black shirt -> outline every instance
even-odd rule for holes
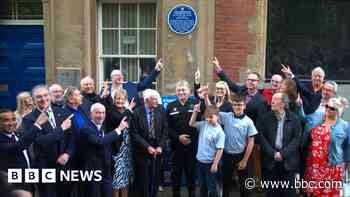
[[[192,144],[196,144],[198,134],[195,128],[189,126],[189,122],[191,118],[193,111],[194,106],[197,102],[197,100],[195,99],[190,99],[190,97],[184,105],[182,105],[179,101],[179,100],[174,101],[168,104],[166,112],[168,120],[169,132],[169,136],[172,141],[173,145],[181,145],[181,144],[178,139],[179,135],[186,134],[190,136],[192,143]]]

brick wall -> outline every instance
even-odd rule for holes
[[[248,69],[247,63],[248,55],[254,54],[256,50],[256,33],[251,31],[251,21],[257,16],[257,0],[217,0],[216,3],[215,16],[216,14],[215,23],[215,32],[214,53],[225,71],[229,75],[231,79],[239,80],[241,73]]]

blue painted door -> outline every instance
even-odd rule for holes
[[[43,26],[39,25],[4,25],[0,27],[0,107],[5,107],[15,109],[16,105],[16,100],[15,98],[18,93],[22,91],[29,91],[34,86],[45,82],[44,50],[44,43]]]

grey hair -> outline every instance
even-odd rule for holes
[[[159,93],[157,93],[159,92],[153,89],[145,89],[147,90],[143,91],[143,97],[145,101],[149,99],[151,97],[156,97],[158,101],[159,104],[162,104],[161,98]]]
[[[334,91],[336,95],[338,89],[338,85],[335,81],[331,80],[327,80],[324,84],[324,85],[328,84],[333,86],[334,87]]]
[[[113,103],[115,103],[115,98],[120,95],[124,96],[125,98],[125,103],[129,102],[128,101],[128,94],[126,90],[124,89],[115,89],[114,91],[113,89],[112,95],[111,93],[112,97]]]
[[[189,91],[190,89],[189,83],[185,80],[181,80],[177,82],[176,85],[176,89],[180,87],[186,87]]]
[[[80,82],[80,86],[82,86],[82,82],[83,83],[88,80],[92,81],[94,84],[94,79],[92,77],[88,76],[87,76],[83,78],[82,78]]]
[[[279,95],[280,95],[282,101],[285,105],[285,107],[289,107],[288,106],[290,102],[290,100],[287,94],[279,92],[277,93],[276,93],[272,96]]]
[[[106,110],[105,106],[103,104],[99,103],[95,103],[91,106],[90,111],[91,112],[92,112],[96,110],[101,108],[102,109]]]
[[[334,97],[332,98],[328,101],[332,106],[336,108],[339,114],[340,117],[343,113],[344,109],[348,107],[348,100],[346,98],[342,97]]]
[[[60,88],[63,89],[61,85],[59,84],[53,84],[48,87],[49,92],[51,92],[53,87],[55,87],[55,86]]]
[[[120,74],[124,74],[120,71],[122,70],[116,69],[112,70],[112,71],[110,75],[111,78],[113,75]]]
[[[278,77],[280,79],[280,83],[283,79],[283,77],[279,74],[274,74],[273,76],[272,74],[271,81],[273,77],[274,78]]]
[[[317,67],[313,69],[311,75],[313,75],[317,73],[320,73],[324,78],[325,74],[325,72],[321,67]]]
[[[70,86],[65,89],[63,98],[65,103],[67,103],[69,100],[73,95],[76,90],[80,90],[78,88],[71,86]]]
[[[47,85],[42,84],[34,86],[31,92],[32,95],[35,100],[35,94],[38,90],[43,89],[47,90],[49,92]]]

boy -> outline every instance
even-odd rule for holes
[[[219,112],[219,123],[223,126],[225,135],[226,135],[225,142],[225,146],[223,156],[223,197],[229,197],[230,189],[232,186],[232,175],[235,165],[237,168],[240,186],[240,196],[244,197],[248,196],[248,192],[244,184],[245,180],[248,178],[248,174],[247,163],[254,147],[254,136],[258,133],[256,129],[252,120],[248,116],[244,114],[245,107],[244,96],[236,96],[231,99],[233,103],[233,112]]]
[[[190,120],[189,125],[198,129],[199,133],[198,149],[196,157],[198,161],[199,169],[199,177],[201,181],[201,197],[218,197],[216,174],[218,170],[218,165],[223,153],[223,151],[225,140],[225,135],[218,121],[218,109],[215,105],[208,106],[205,112],[205,120],[201,121],[196,121],[197,115],[200,110],[200,104],[194,105],[194,111],[192,115]]]

